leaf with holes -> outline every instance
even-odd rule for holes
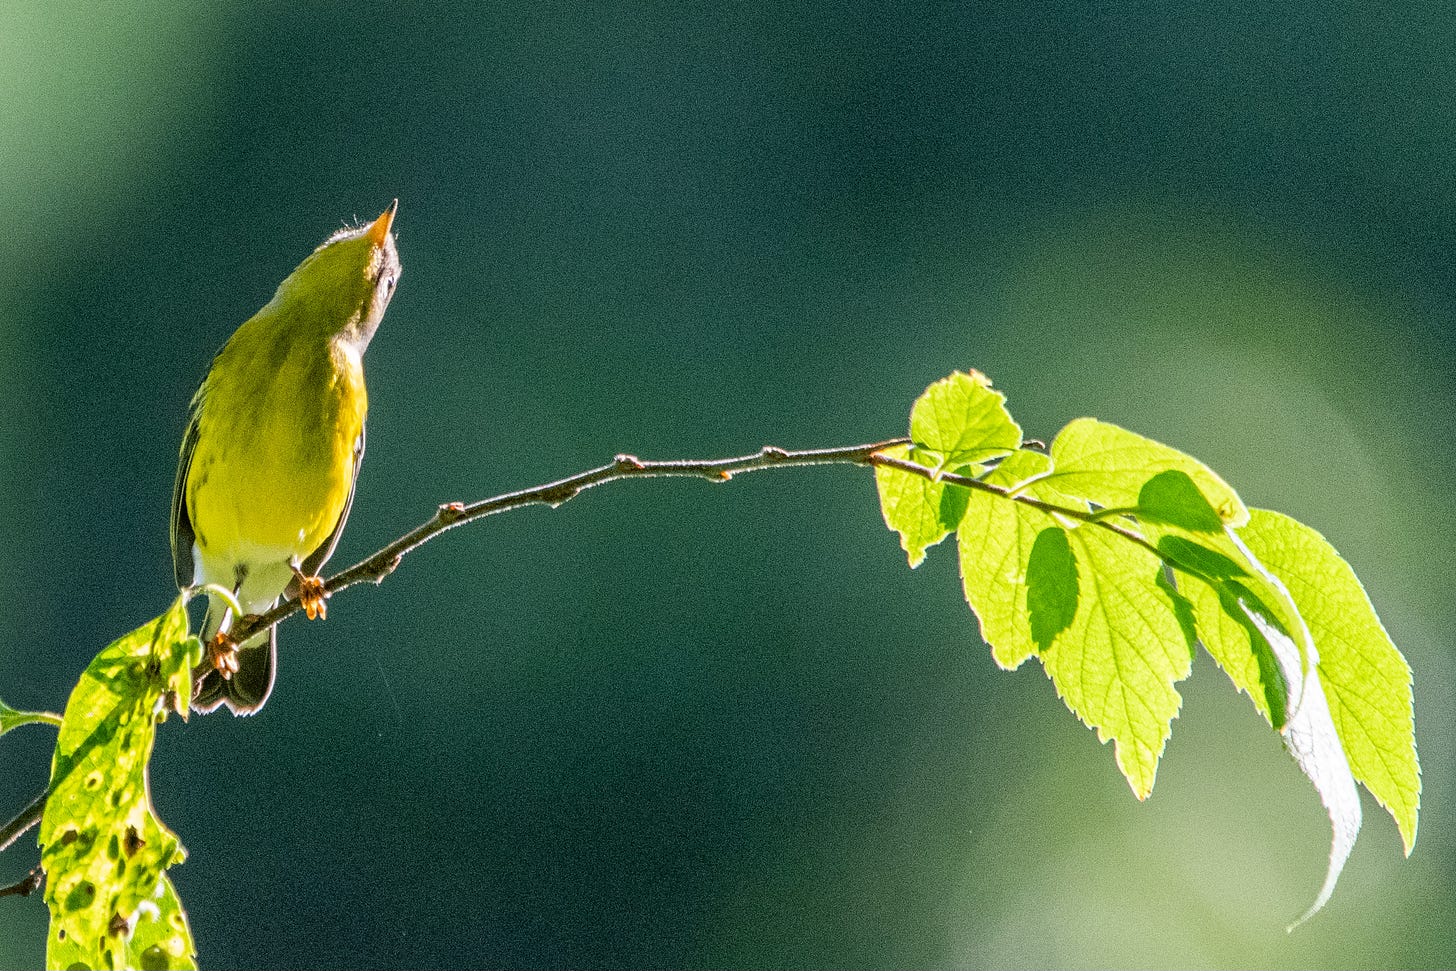
[[[178,840],[153,813],[148,792],[147,767],[158,722],[170,708],[185,713],[193,664],[200,659],[200,645],[189,633],[184,601],[180,598],[166,614],[112,643],[91,662],[67,703],[53,761],[50,791],[40,829],[42,863],[47,873],[46,901],[51,913],[47,966],[195,968],[195,951],[185,916],[164,871],[186,857]]]

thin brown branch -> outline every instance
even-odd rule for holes
[[[324,598],[365,581],[379,583],[398,567],[403,557],[440,534],[460,525],[491,515],[533,505],[558,506],[588,489],[620,479],[673,477],[702,479],[724,483],[739,474],[773,468],[839,464],[872,465],[881,450],[908,441],[902,438],[842,448],[791,450],[767,446],[750,455],[718,460],[644,461],[626,454],[616,456],[612,463],[546,484],[467,504],[458,502],[442,504],[431,518],[361,561],[329,578],[321,585]],[[305,608],[300,598],[285,599],[264,614],[240,618],[229,631],[232,641],[239,642]],[[41,820],[47,793],[42,793],[0,829],[0,852]]]
[[[840,448],[793,450],[767,446],[754,453],[734,458],[711,460],[647,461],[622,453],[610,463],[554,482],[466,504],[457,502],[441,505],[430,519],[361,561],[327,579],[322,586],[325,597],[362,582],[379,583],[398,567],[403,557],[449,529],[492,515],[532,505],[558,506],[590,488],[622,479],[676,477],[725,482],[739,474],[775,468],[844,464],[875,465],[882,450],[908,441],[899,437],[881,442]],[[263,614],[241,618],[229,632],[239,642],[303,609],[300,599],[290,597]]]
[[[0,852],[2,852],[15,842],[19,837],[40,821],[48,794],[48,790],[36,797],[13,818],[0,828]]]
[[[23,897],[27,897],[39,889],[44,882],[46,874],[42,866],[36,865],[25,877],[13,884],[5,887],[0,887],[0,897],[15,895]]]

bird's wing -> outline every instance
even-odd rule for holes
[[[354,497],[358,474],[361,467],[365,449],[365,426],[361,425],[359,434],[353,447],[353,478],[351,482],[349,493],[336,525],[320,546],[302,562],[301,569],[306,576],[317,576],[324,565],[332,555],[338,543],[345,524],[348,518]]]
[[[195,567],[193,557],[195,535],[187,507],[186,494],[188,476],[199,437],[201,412],[204,398],[203,388],[199,388],[190,405],[188,425],[182,441],[172,500],[170,536],[175,576],[179,589],[189,586],[195,581]]]

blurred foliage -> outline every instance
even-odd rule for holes
[[[1197,454],[1261,505],[1311,523],[1354,565],[1413,667],[1427,806],[1419,853],[1400,862],[1396,828],[1374,816],[1327,911],[1290,937],[1280,925],[1318,879],[1326,821],[1260,718],[1197,663],[1154,799],[1138,807],[1038,675],[999,675],[958,599],[949,562],[907,572],[873,512],[870,483],[848,470],[748,479],[728,490],[661,482],[590,496],[557,512],[506,517],[425,552],[377,591],[338,598],[328,622],[284,630],[279,688],[263,719],[167,727],[152,777],[162,817],[187,837],[192,860],[177,876],[193,927],[216,966],[702,965],[733,966],[1448,966],[1456,962],[1451,629],[1449,515],[1456,232],[1453,27],[1439,5],[1107,5],[197,4],[10,1],[0,13],[0,368],[13,418],[0,424],[0,694],[19,708],[55,708],[89,658],[170,591],[165,514],[187,400],[215,349],[326,232],[399,196],[403,286],[370,353],[371,446],[339,560],[373,549],[442,503],[536,483],[628,451],[655,458],[867,441],[902,428],[904,404],[933,377],[971,365],[996,376],[1032,437],[1090,413]],[[0,770],[16,809],[45,783],[49,733],[6,736]],[[40,962],[44,908],[11,900],[0,908],[0,966]]]

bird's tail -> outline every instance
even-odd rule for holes
[[[262,708],[273,687],[276,665],[276,625],[255,635],[237,648],[238,671],[226,679],[219,670],[213,669],[206,672],[192,698],[192,709],[204,713],[210,712],[225,704],[235,715],[252,715]],[[203,624],[202,640],[205,644],[211,641],[226,622],[231,622],[230,609],[218,598],[210,596],[207,614]]]

